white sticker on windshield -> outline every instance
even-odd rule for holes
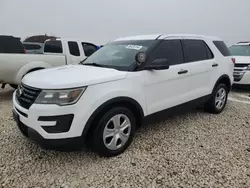
[[[142,47],[143,46],[136,45],[129,45],[125,47],[128,49],[140,50]]]

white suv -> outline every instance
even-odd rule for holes
[[[234,56],[236,62],[235,63],[234,74],[233,72],[234,78],[234,85],[241,85],[245,86],[250,85],[250,42],[239,42],[239,43],[234,45],[229,48],[231,55]]]
[[[43,70],[28,74],[23,78],[21,87],[13,93],[13,115],[22,133],[43,147],[62,149],[70,147],[76,149],[85,143],[100,155],[110,157],[122,153],[130,144],[134,136],[135,130],[145,122],[145,117],[154,117],[161,112],[171,112],[170,109],[180,111],[180,107],[189,107],[194,108],[198,105],[204,104],[206,110],[216,114],[222,112],[226,104],[228,93],[231,87],[233,76],[233,63],[231,57],[222,55],[214,43],[218,42],[224,46],[224,50],[228,50],[222,40],[214,37],[191,35],[146,35],[121,38],[109,43],[89,57],[79,65],[71,65]]]

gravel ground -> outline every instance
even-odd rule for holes
[[[88,151],[71,152],[67,153],[52,151],[46,151],[41,149],[36,145],[25,139],[18,130],[11,116],[11,100],[12,90],[6,89],[0,91],[0,187],[103,187],[176,187],[234,187],[246,188],[250,187],[250,151],[246,151],[250,146],[250,105],[247,104],[229,101],[228,106],[222,114],[218,115],[212,115],[205,113],[200,110],[196,110],[184,115],[171,117],[154,125],[142,127],[136,136],[130,148],[123,154],[117,157],[108,159],[101,158]]]

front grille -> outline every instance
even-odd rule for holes
[[[23,84],[18,88],[18,89],[16,93],[16,97],[17,101],[23,108],[28,109],[29,109],[32,104],[33,104],[40,93],[41,91],[41,89],[34,88],[27,86]]]
[[[234,74],[233,72],[234,80],[235,82],[239,82],[242,78],[246,72],[248,70],[246,70],[249,64],[239,64],[241,63],[237,64],[239,63],[235,64],[234,69]]]
[[[243,64],[238,63],[233,66],[238,67],[242,67],[240,68],[244,67],[243,68],[248,66],[249,65],[250,65],[250,64]]]

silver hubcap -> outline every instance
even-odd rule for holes
[[[216,95],[215,100],[215,105],[218,110],[221,110],[219,109],[223,108],[224,105],[226,101],[226,94],[227,94],[225,89],[224,88],[220,88],[222,89],[219,89]]]
[[[103,141],[106,147],[110,150],[116,150],[125,145],[128,140],[130,136],[131,130],[131,123],[129,119],[126,115],[122,114],[118,114],[114,116],[109,120],[104,129],[103,136]]]

